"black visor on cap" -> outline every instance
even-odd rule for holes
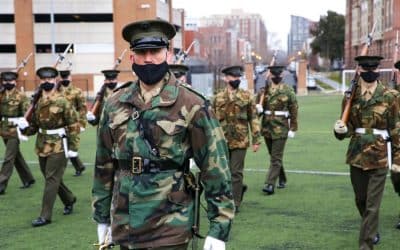
[[[105,78],[106,79],[108,80],[112,80],[116,79],[120,71],[116,70],[102,70],[104,71],[100,71],[104,74]]]
[[[54,78],[58,76],[58,72],[55,68],[51,67],[41,67],[43,68],[39,68],[36,72],[36,75],[40,78],[42,79],[47,78]]]
[[[161,37],[145,37],[131,41],[131,47],[129,47],[133,50],[147,49],[156,48],[163,48],[168,47],[169,43],[168,40],[165,39]]]
[[[70,71],[68,70],[63,70],[59,71],[59,73],[61,78],[66,78],[70,75]]]
[[[12,81],[17,79],[18,78],[18,74],[15,72],[11,72],[11,71],[9,72],[2,72],[0,75],[0,79],[3,81]]]

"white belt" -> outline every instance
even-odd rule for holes
[[[62,139],[63,146],[65,155],[66,158],[70,158],[68,156],[68,145],[65,128],[61,128],[57,129],[47,130],[39,128],[39,133],[43,134],[52,135],[59,135]]]
[[[381,136],[385,140],[389,138],[389,135],[387,130],[373,129],[372,130],[372,134]],[[356,133],[361,134],[366,134],[367,130],[366,128],[356,128],[355,131]]]
[[[20,119],[20,118],[24,118],[22,117],[1,117],[1,120],[4,121],[14,123],[16,126],[17,124]]]
[[[391,141],[386,139],[389,139],[389,134],[387,130],[373,129],[372,130],[372,134],[381,136],[384,140],[387,140],[387,149],[388,167],[391,171],[392,165],[392,156]],[[356,133],[361,134],[366,134],[367,130],[368,129],[362,128],[356,128],[355,131]]]
[[[281,116],[289,117],[289,112],[287,111],[273,111],[268,110],[264,111],[265,116],[266,115],[270,115]]]
[[[66,134],[65,128],[61,128],[48,130],[39,128],[39,133],[43,134],[52,135],[59,135],[61,137],[65,136]]]

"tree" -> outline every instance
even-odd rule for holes
[[[312,53],[315,54],[320,53],[321,57],[330,59],[331,66],[334,60],[339,60],[343,58],[344,50],[345,28],[345,20],[344,16],[333,11],[328,11],[326,16],[321,16],[316,28],[310,30],[311,34],[316,37],[310,45],[312,49]]]

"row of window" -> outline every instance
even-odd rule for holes
[[[16,53],[16,45],[14,44],[0,44],[0,53]],[[36,44],[35,47],[35,52],[38,53],[51,53],[51,44]],[[69,45],[67,44],[56,44],[55,47],[55,52],[58,53],[63,53],[67,47]],[[69,51],[69,53],[73,53],[74,49],[74,46],[72,45]]]
[[[86,14],[78,13],[72,14],[54,14],[54,22],[66,23],[87,22],[113,22],[113,14],[104,13]],[[50,14],[34,14],[34,21],[37,23],[48,23],[51,21]],[[0,23],[14,23],[15,19],[13,14],[0,14]]]

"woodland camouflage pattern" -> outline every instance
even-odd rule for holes
[[[60,92],[56,91],[51,97],[41,97],[38,102],[37,107],[34,112],[30,123],[30,127],[24,130],[24,134],[31,135],[37,133],[36,144],[35,152],[41,157],[46,157],[53,154],[64,152],[62,140],[58,135],[48,135],[37,132],[39,128],[48,130],[61,128],[65,128],[67,134],[68,144],[68,149],[77,152],[79,145],[79,140],[80,126],[78,122],[78,116],[76,112],[72,107],[70,102],[65,99]]]
[[[29,101],[26,95],[15,88],[7,93],[6,95],[6,91],[0,94],[1,95],[0,100],[1,100],[0,105],[0,118],[5,119],[8,117],[23,117],[25,113],[29,106]],[[17,137],[17,131],[16,124],[6,121],[0,120],[0,134],[4,139],[15,138]]]
[[[374,135],[369,131],[365,134],[355,134],[355,128],[373,128],[381,130],[388,130],[391,137],[392,143],[393,164],[400,165],[399,148],[399,135],[400,131],[399,114],[399,108],[396,96],[379,82],[376,89],[370,100],[366,101],[361,95],[361,88],[357,88],[352,104],[350,114],[349,120],[347,124],[348,130],[347,134],[341,135],[335,133],[335,136],[340,140],[346,137],[351,137],[346,158],[346,163],[353,166],[361,168],[365,170],[381,168],[387,167],[387,149],[386,142],[380,135]],[[343,107],[345,102],[343,98]]]
[[[209,235],[221,240],[227,241],[234,212],[231,187],[231,177],[227,160],[228,151],[223,133],[207,101],[183,86],[169,72],[163,80],[165,84],[159,95],[155,96],[149,103],[145,104],[142,99],[138,82],[129,83],[112,95],[105,104],[98,130],[98,140],[94,181],[92,193],[93,197],[94,220],[99,223],[111,223],[113,241],[130,248],[143,248],[181,244],[189,241],[192,236],[191,227],[193,223],[193,197],[185,192],[182,171],[185,160],[193,157],[201,172],[201,180],[204,185],[205,198],[207,202],[210,227]],[[134,156],[140,156],[167,166],[175,167],[179,170],[169,170],[150,173],[133,174],[130,170],[118,169],[118,164],[127,166]],[[159,151],[159,156],[151,153],[138,129],[139,119],[145,128],[146,138],[151,139]],[[140,118],[133,119],[135,109],[140,110]]]
[[[260,126],[252,96],[249,92],[242,89],[237,89],[233,94],[233,99],[229,97],[228,89],[225,89],[216,95],[213,102],[213,106],[216,116],[220,123],[226,139],[227,140],[229,149],[243,149],[249,147],[249,123],[252,134],[252,144],[261,144]]]
[[[274,139],[280,139],[287,138],[288,132],[289,130],[293,131],[297,131],[298,127],[297,119],[298,113],[298,106],[296,96],[292,88],[284,83],[279,83],[277,88],[275,91],[271,91],[271,87],[265,96],[263,104],[262,104],[264,111],[288,111],[289,113],[289,119],[285,117],[286,116],[263,115],[261,126],[261,132],[264,137]],[[290,126],[289,124],[289,120],[290,118]]]
[[[73,86],[71,82],[67,87],[62,86],[62,91],[64,91],[64,95],[65,97],[72,105],[78,113],[79,119],[80,127],[85,128],[86,128],[87,123],[86,118],[87,109],[86,104],[86,100],[83,93],[81,89],[74,86]]]

